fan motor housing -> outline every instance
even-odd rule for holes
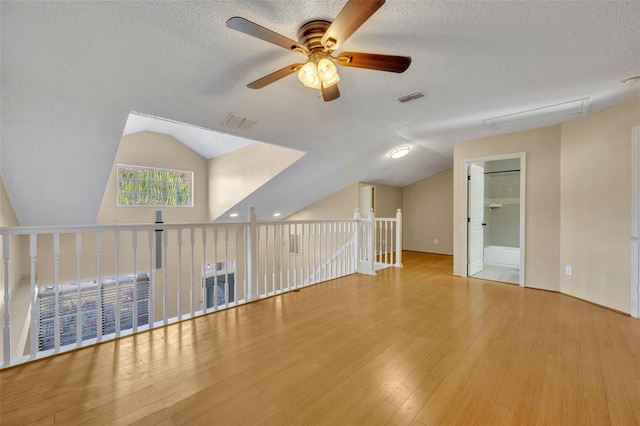
[[[298,42],[306,46],[309,50],[324,49],[324,47],[321,42],[323,36],[331,24],[331,22],[323,20],[312,20],[302,25],[298,32]]]

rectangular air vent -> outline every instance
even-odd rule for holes
[[[590,98],[584,98],[576,100],[552,105],[538,108],[485,120],[485,123],[495,130],[510,129],[508,128],[538,127],[557,124],[586,115]]]
[[[414,100],[424,97],[424,93],[418,91],[416,92],[410,93],[406,95],[398,97],[397,100],[401,103],[405,103]]]
[[[238,116],[232,113],[227,118],[222,124],[222,126],[233,129],[248,130],[253,127],[257,121],[249,119],[245,117]]]

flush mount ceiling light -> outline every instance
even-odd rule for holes
[[[404,146],[400,146],[395,148],[389,152],[389,156],[393,159],[397,159],[406,156],[410,151],[410,147],[405,145]]]
[[[238,213],[232,213],[231,212],[230,217],[234,218],[232,217],[238,217]]]
[[[280,213],[274,213],[273,215],[274,217],[278,217],[282,214]]]
[[[640,75],[632,77],[626,79],[621,82],[624,84],[630,86],[640,85]]]

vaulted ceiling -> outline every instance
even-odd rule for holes
[[[237,211],[254,205],[258,212],[281,211],[283,217],[357,180],[404,186],[452,166],[453,143],[498,133],[483,121],[487,119],[588,97],[590,113],[639,96],[639,89],[622,84],[621,80],[640,74],[640,1],[521,1],[489,2],[388,0],[339,50],[410,55],[413,63],[403,75],[340,66],[340,99],[324,103],[316,90],[303,87],[294,74],[257,91],[247,88],[246,84],[294,62],[303,62],[305,57],[225,27],[226,20],[238,15],[295,40],[299,26],[312,19],[333,20],[346,1],[145,1],[107,2],[1,1],[1,174],[21,225],[94,223],[117,148],[130,111],[166,118],[255,140],[302,150],[308,154],[236,206]],[[226,129],[221,124],[232,112],[257,120],[257,124],[247,131]],[[392,162],[386,154],[398,142],[412,145],[411,155]],[[395,98],[414,91],[422,91],[425,97],[402,105]],[[533,120],[528,127],[549,125]]]

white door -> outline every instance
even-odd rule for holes
[[[468,192],[469,196],[468,205],[468,275],[471,276],[483,270],[484,257],[483,256],[483,249],[484,245],[483,240],[484,200],[484,168],[470,163],[469,168],[469,183]]]

